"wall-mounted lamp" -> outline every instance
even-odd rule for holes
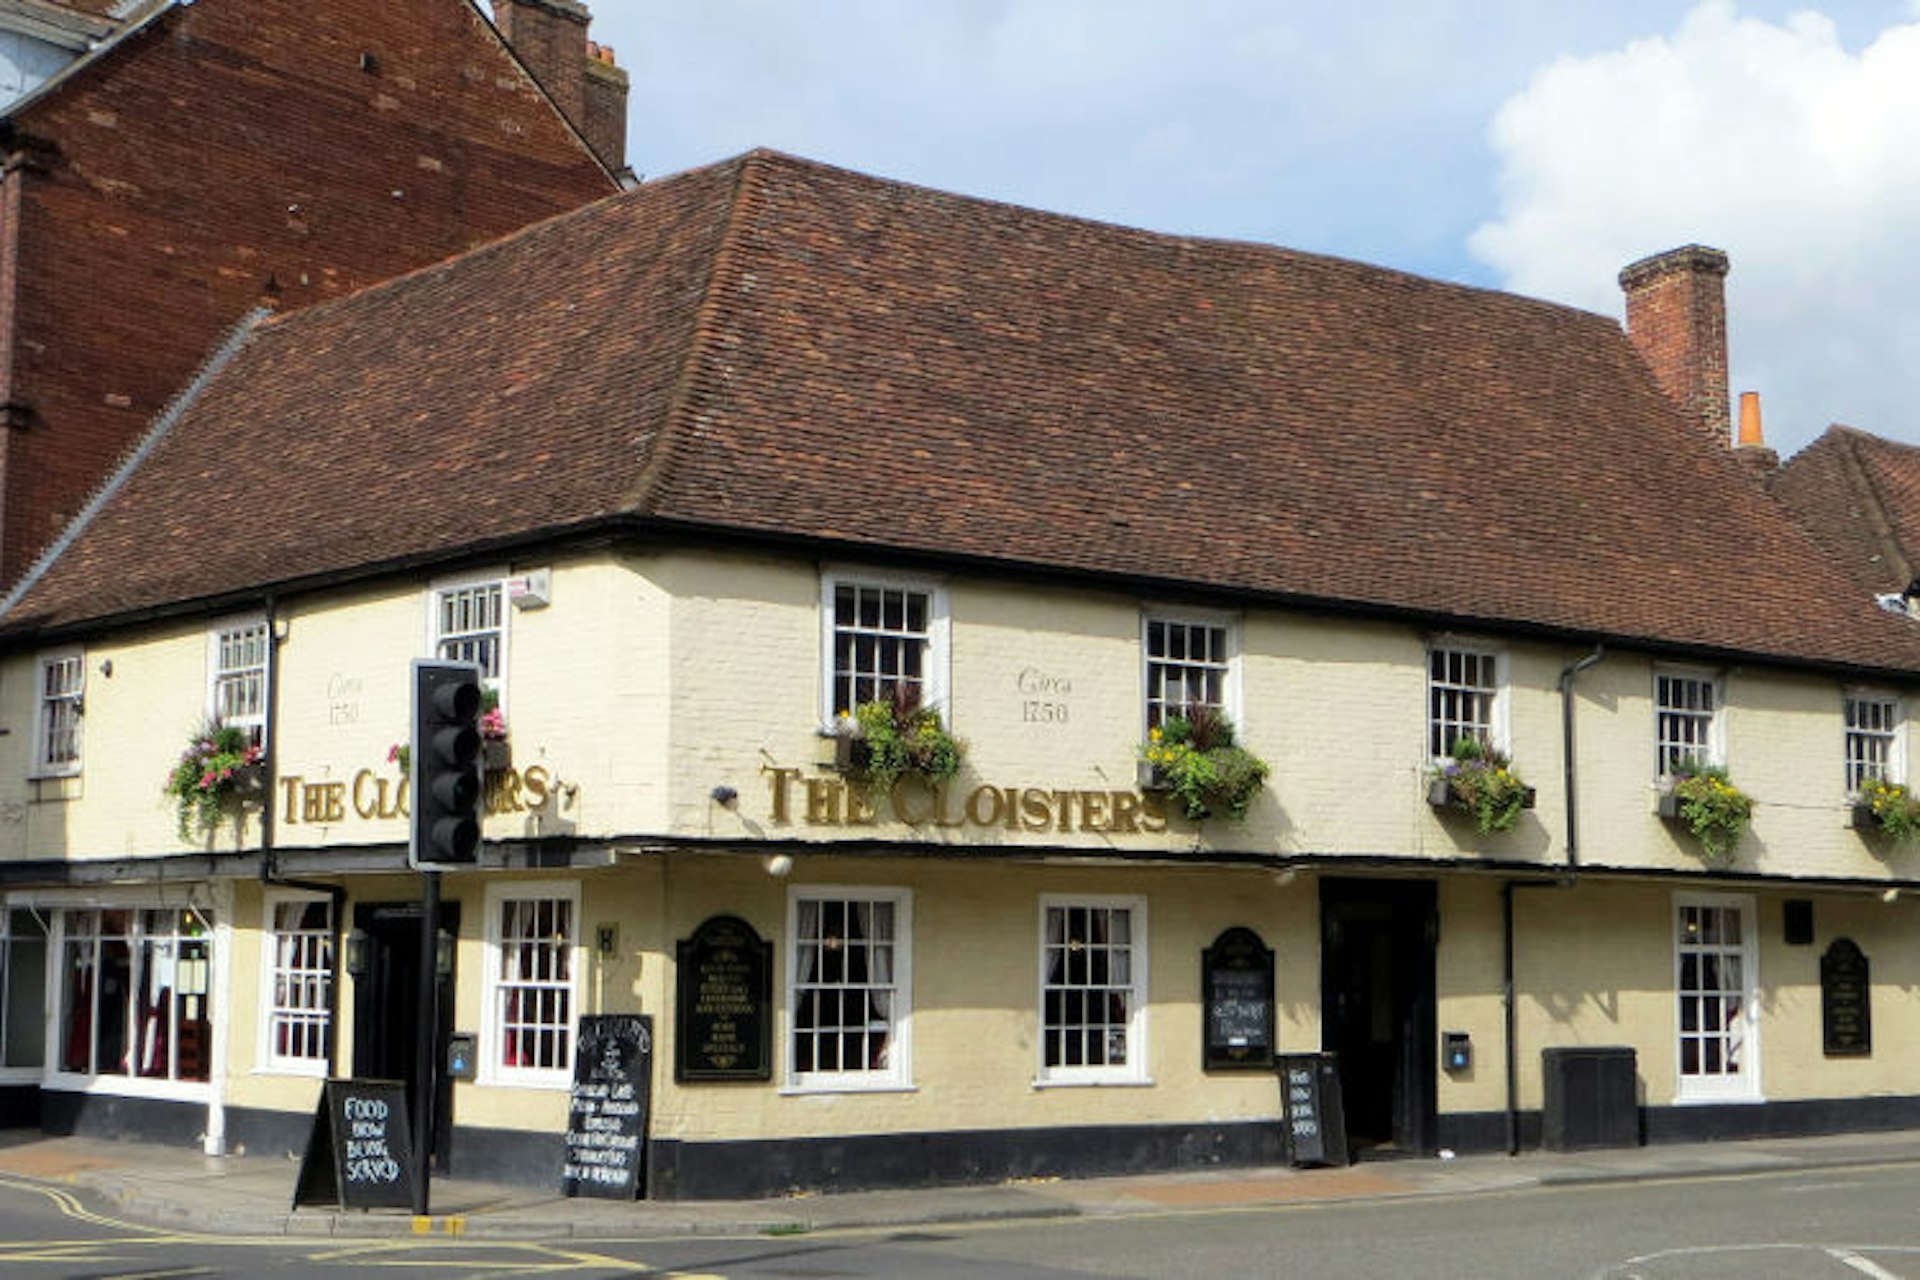
[[[1896,887],[1885,890],[1880,896],[1882,902],[1888,904],[1892,904],[1898,901],[1900,894],[1900,890]]]
[[[98,668],[100,674],[104,677],[111,678],[114,670],[114,665],[112,660],[109,658],[101,661]]]
[[[723,806],[731,806],[738,800],[738,792],[734,787],[722,784],[712,788],[710,796],[713,801]]]
[[[783,878],[791,872],[793,865],[793,860],[790,855],[782,854],[777,854],[767,857],[764,861],[764,866],[767,873],[776,878]]]
[[[363,929],[355,928],[346,935],[344,942],[344,967],[349,976],[360,978],[366,974],[369,963],[369,937]]]
[[[434,953],[435,975],[440,978],[446,978],[452,975],[454,966],[456,938],[447,929],[439,929],[436,936]]]
[[[1271,872],[1270,878],[1273,885],[1284,888],[1294,883],[1298,876],[1297,870],[1291,866]]]

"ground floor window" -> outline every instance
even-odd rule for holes
[[[829,1089],[906,1087],[911,1081],[906,1038],[910,999],[910,894],[900,889],[845,889],[811,886],[792,890],[789,911],[789,1081],[795,1087]]]
[[[571,1080],[576,997],[578,886],[511,886],[490,888],[488,910],[487,1024],[483,1029],[487,1048],[488,1078],[493,1082],[565,1087]]]
[[[132,1077],[177,1081],[204,1081],[209,1078],[212,1041],[210,998],[212,947],[210,923],[203,913],[189,909],[91,908],[62,910],[57,917],[60,957],[58,1070],[69,1074]]]
[[[1042,900],[1041,951],[1041,1080],[1064,1083],[1132,1082],[1145,1079],[1144,1019],[1146,1007],[1146,904],[1144,898],[1046,898]]]
[[[1680,895],[1676,900],[1676,973],[1678,1077],[1680,1100],[1757,1098],[1758,1094],[1757,1004],[1752,898],[1740,895]]]
[[[41,1069],[45,1060],[45,1037],[46,931],[41,917],[29,909],[13,908],[0,913],[0,1067]]]
[[[269,897],[267,915],[263,1024],[266,1038],[262,1060],[269,1069],[311,1073],[324,1072],[331,1058],[333,990],[335,957],[333,905],[328,897]]]

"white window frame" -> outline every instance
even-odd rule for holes
[[[821,574],[821,724],[828,729],[835,727],[841,708],[836,705],[839,681],[836,606],[836,595],[840,586],[914,593],[927,596],[928,614],[924,647],[921,705],[939,711],[950,730],[953,724],[949,695],[951,621],[947,588],[937,579],[829,565]]]
[[[586,958],[581,941],[580,885],[577,881],[559,882],[519,882],[488,885],[485,895],[485,940],[481,1056],[477,1075],[480,1083],[503,1086],[566,1090],[572,1083],[572,1054],[581,1012],[582,979]],[[567,1059],[564,1065],[552,1067],[509,1066],[503,1062],[506,1030],[504,1001],[510,987],[528,986],[533,983],[505,983],[500,974],[506,941],[502,928],[503,909],[508,902],[533,902],[562,900],[568,904],[569,936],[563,945],[567,953],[567,974],[564,981],[550,986],[566,993],[568,1025],[563,1038]]]
[[[495,671],[488,675],[482,662],[483,685],[496,694],[503,714],[506,708],[511,649],[511,621],[513,612],[507,588],[508,574],[504,569],[491,572],[437,580],[428,587],[426,603],[426,655],[436,660],[447,656],[442,647],[466,637],[477,637],[487,634],[486,628],[449,632],[442,628],[442,608],[446,597],[463,592],[492,590],[498,597],[498,622],[495,646]],[[456,660],[469,660],[464,655],[454,654]]]
[[[252,743],[265,750],[268,718],[266,700],[271,684],[271,668],[274,648],[268,622],[263,614],[226,618],[209,627],[207,639],[207,717],[211,722],[248,729]],[[249,679],[258,680],[258,711],[235,714],[223,704],[223,686]],[[226,665],[229,637],[239,644],[248,632],[258,632],[259,662]]]
[[[32,777],[41,778],[72,777],[81,773],[83,760],[86,680],[86,656],[83,647],[69,647],[39,654],[35,666],[35,727]],[[70,758],[52,759],[55,704],[72,704],[72,750]],[[49,691],[48,684],[53,668],[69,665],[75,678],[73,686],[57,693]]]
[[[47,1055],[47,979],[53,960],[50,924],[41,913],[21,902],[0,902],[0,1081],[23,1082],[38,1080],[45,1068]],[[8,1033],[14,1021],[15,1002],[23,998],[32,1001],[31,1013],[40,1026],[41,1058],[36,1062],[7,1064],[9,1054]],[[15,952],[16,942],[38,941],[41,951],[41,980],[33,991],[23,990],[17,979]],[[35,920],[38,933],[30,939],[15,935],[12,918],[16,912]]]
[[[1485,698],[1485,717],[1474,726],[1485,733],[1483,745],[1504,753],[1509,751],[1509,659],[1504,649],[1486,643],[1456,636],[1436,636],[1429,641],[1426,664],[1427,681],[1426,735],[1429,753],[1438,760],[1452,755],[1453,741],[1445,739],[1441,724],[1466,724],[1459,715],[1444,717],[1436,714],[1441,698],[1452,697],[1456,702],[1472,698]],[[1476,685],[1450,679],[1435,679],[1435,660],[1443,655],[1487,663],[1492,683]]]
[[[1148,900],[1142,895],[1048,894],[1040,895],[1037,927],[1035,1087],[1067,1086],[1148,1085],[1153,1083],[1148,1069],[1149,944]],[[1126,1062],[1117,1065],[1073,1066],[1047,1064],[1049,965],[1049,912],[1077,908],[1128,912],[1130,917],[1128,1003],[1126,1027]]]
[[[1662,682],[1670,680],[1705,686],[1711,696],[1712,705],[1708,714],[1704,751],[1697,750],[1692,753],[1698,764],[1724,768],[1726,761],[1725,738],[1726,689],[1724,680],[1719,673],[1702,669],[1663,665],[1655,667],[1652,693],[1653,711],[1655,719],[1656,772],[1659,777],[1670,777],[1669,741],[1663,732],[1663,722],[1669,713],[1697,718],[1700,713],[1692,708],[1668,704],[1662,700]]]
[[[1850,688],[1843,691],[1843,755],[1847,793],[1856,795],[1867,778],[1877,776],[1892,784],[1904,784],[1907,776],[1905,741],[1906,721],[1904,702],[1898,695],[1882,689]],[[1870,758],[1875,752],[1858,750],[1870,743],[1882,743],[1881,760],[1875,761]]]
[[[1674,955],[1674,1071],[1676,1104],[1761,1101],[1760,988],[1755,900],[1752,895],[1676,892],[1670,922]],[[1687,1030],[1683,1002],[1692,997],[1710,999],[1716,991],[1724,994],[1734,990],[1723,983],[1709,989],[1697,982],[1691,989],[1683,981],[1686,956],[1691,952],[1697,959],[1735,957],[1741,966],[1740,1007],[1734,1032],[1738,1036],[1742,1067],[1737,1073],[1687,1074],[1684,1070],[1684,1040],[1689,1034],[1700,1035],[1703,1029]],[[1687,943],[1684,927],[1686,913],[1689,908],[1735,912],[1741,926],[1739,944]]]
[[[912,1090],[913,891],[893,886],[841,885],[790,886],[788,896],[785,959],[783,1055],[786,1093],[879,1092]],[[842,984],[844,988],[891,988],[892,1010],[887,1020],[887,1065],[869,1070],[800,1071],[796,1051],[801,999],[803,995],[800,915],[802,902],[841,903],[888,903],[893,907],[892,976],[890,980]]]
[[[260,1002],[257,1059],[260,1073],[323,1077],[331,1065],[333,1040],[338,1035],[337,998],[341,974],[338,951],[339,931],[335,901],[327,895],[295,891],[274,891],[264,895],[261,924]],[[283,1015],[296,1017],[313,1011],[299,1004],[282,1005],[277,994],[282,975],[293,981],[312,980],[315,974],[323,974],[322,1019],[304,1018],[319,1025],[323,1049],[319,1056],[281,1054],[276,1047],[275,1026]],[[322,904],[328,908],[328,924],[322,944],[327,963],[324,970],[300,966],[289,967],[281,964],[281,932],[275,922],[279,906]]]
[[[1176,714],[1180,706],[1192,706],[1191,699],[1177,704],[1156,695],[1154,672],[1156,665],[1218,670],[1221,684],[1220,697],[1216,705],[1239,731],[1241,727],[1240,708],[1240,618],[1236,614],[1220,611],[1148,606],[1142,612],[1140,623],[1140,682],[1143,732],[1157,727],[1166,714]],[[1222,631],[1223,653],[1217,661],[1197,661],[1154,656],[1152,635],[1155,625]]]

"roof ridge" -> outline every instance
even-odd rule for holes
[[[1910,582],[1915,578],[1913,564],[1900,541],[1886,502],[1872,470],[1861,457],[1863,446],[1879,439],[1872,434],[1844,428],[1845,434],[1836,435],[1835,440],[1841,463],[1841,472],[1866,509],[1870,534],[1898,579]]]
[[[661,415],[661,428],[621,507],[632,514],[645,514],[673,466],[682,415],[693,396],[694,383],[704,355],[714,341],[715,321],[724,313],[715,293],[715,284],[726,273],[734,257],[735,232],[742,223],[749,173],[774,161],[775,153],[757,148],[736,158],[734,181],[727,199],[725,220],[718,231],[707,275],[699,290],[700,301],[691,320],[688,343]]]
[[[4,620],[14,607],[73,543],[168,434],[213,377],[230,362],[258,331],[261,321],[272,312],[257,307],[241,319],[155,419],[154,424],[122,457],[119,463],[60,534],[0,600],[0,620]]]

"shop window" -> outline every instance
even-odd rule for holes
[[[945,697],[946,624],[944,591],[925,583],[830,574],[823,579],[823,611],[827,659],[825,719],[830,723],[863,703],[895,699],[938,708]]]
[[[1677,1072],[1680,1100],[1739,1100],[1759,1097],[1755,955],[1752,898],[1742,895],[1680,895],[1676,897]]]
[[[487,1018],[483,1026],[485,1077],[491,1083],[565,1088],[571,1081],[571,1054],[578,1003],[578,887],[513,885],[488,889]]]
[[[215,627],[209,634],[209,705],[211,718],[224,725],[246,729],[254,746],[266,747],[266,697],[270,651],[267,624],[262,618],[232,622]]]
[[[65,776],[79,773],[81,757],[81,732],[84,707],[84,652],[77,650],[41,655],[38,664],[38,702],[36,722],[34,772],[36,776]]]
[[[71,1075],[204,1082],[209,1078],[212,1044],[211,1008],[212,944],[205,917],[197,911],[176,909],[102,908],[63,911],[59,914],[60,992],[58,1070]]]
[[[1146,901],[1138,897],[1076,898],[1042,898],[1040,1042],[1042,1083],[1136,1083],[1146,1081],[1145,1013],[1147,1006]]]
[[[789,899],[788,1009],[791,1031],[788,1073],[792,1087],[811,1089],[861,1089],[906,1087],[911,1083],[907,1030],[910,1022],[911,898],[907,890],[794,888]]]
[[[1231,716],[1234,629],[1225,618],[1148,614],[1143,620],[1147,730],[1159,727],[1169,716],[1183,716],[1191,709],[1205,707]]]
[[[1900,721],[1898,700],[1891,695],[1864,691],[1848,691],[1844,701],[1846,786],[1849,793],[1858,792],[1868,781],[1904,782],[1904,761],[1898,738]]]
[[[431,654],[437,659],[478,664],[486,687],[505,699],[507,629],[504,582],[498,578],[438,585],[431,594]]]
[[[335,942],[332,900],[324,897],[275,895],[267,900],[267,918],[263,1023],[265,1036],[261,1062],[270,1070],[323,1075],[331,1061],[335,967]]]
[[[1429,754],[1437,759],[1451,756],[1458,741],[1469,739],[1488,749],[1502,748],[1499,714],[1502,707],[1501,658],[1497,652],[1451,644],[1433,644],[1428,653]]]
[[[0,912],[0,1068],[41,1068],[45,1059],[45,995],[47,940],[42,918],[29,909],[15,908]]]
[[[1724,765],[1721,743],[1720,711],[1721,697],[1717,680],[1709,675],[1664,669],[1656,672],[1656,711],[1657,771],[1662,777],[1694,767]]]

